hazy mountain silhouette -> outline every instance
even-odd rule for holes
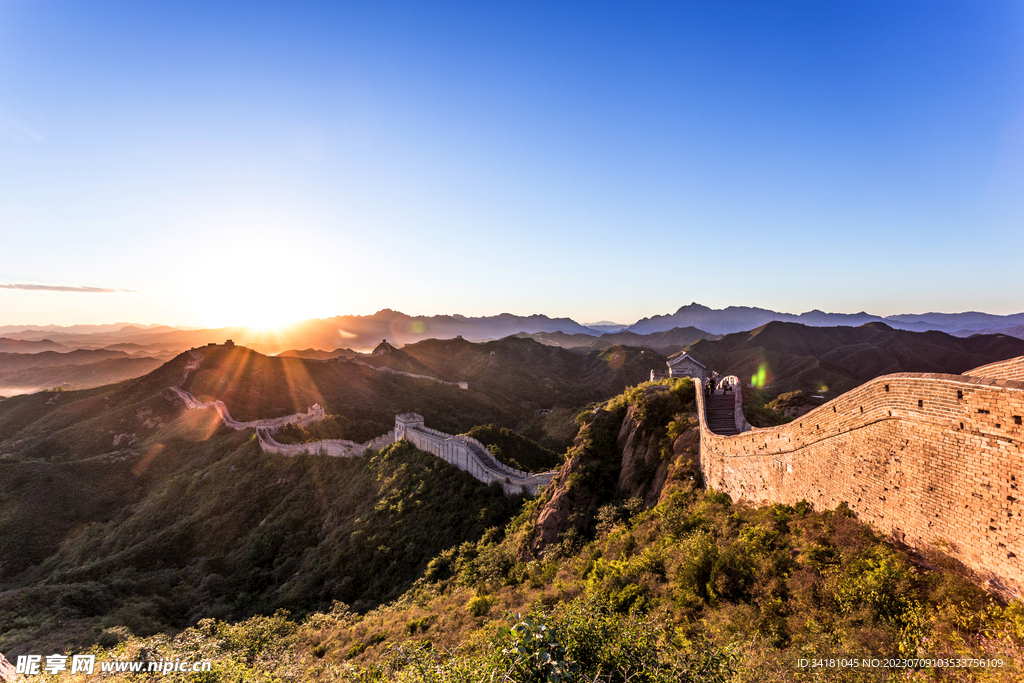
[[[706,365],[724,375],[735,374],[746,383],[763,365],[767,375],[767,382],[777,391],[829,388],[829,398],[880,375],[899,372],[932,372],[957,374],[984,364],[1024,354],[1024,340],[1004,335],[980,335],[964,338],[937,331],[917,332],[894,329],[885,323],[875,322],[857,327],[812,327],[794,323],[772,322],[753,330],[726,335],[718,340],[700,340],[691,345],[685,350]]]
[[[543,315],[516,315],[505,313],[493,316],[474,317],[459,315],[414,316],[387,308],[366,316],[346,315],[301,321],[280,330],[260,330],[243,327],[200,328],[130,325],[0,327],[0,352],[24,352],[48,350],[109,348],[166,359],[168,350],[175,352],[229,339],[269,355],[286,351],[301,356],[300,349],[327,352],[333,349],[372,350],[383,338],[398,348],[427,339],[463,338],[474,341],[499,339],[521,333],[568,348],[581,347],[599,348],[617,344],[640,345],[671,351],[694,340],[681,338],[679,329],[706,337],[755,329],[772,321],[794,322],[816,327],[855,326],[881,321],[894,328],[915,331],[939,330],[953,334],[1002,333],[1024,338],[1024,313],[1006,316],[974,312],[910,314],[883,317],[863,312],[851,314],[827,313],[818,309],[794,315],[757,307],[733,306],[717,310],[693,302],[670,314],[645,318],[625,328],[605,320],[590,327],[566,318],[553,318]],[[665,333],[674,338],[642,338]]]
[[[645,318],[629,327],[629,331],[642,334],[665,331],[673,328],[691,326],[716,334],[727,334],[754,329],[770,322],[793,322],[816,327],[847,326],[857,326],[872,322],[884,322],[893,328],[914,331],[938,330],[951,333],[984,327],[992,332],[1024,324],[1024,313],[1005,316],[974,312],[948,314],[944,313],[909,314],[883,317],[862,312],[853,314],[828,313],[818,310],[797,314],[784,313],[756,307],[732,306],[722,309],[714,309],[695,303],[682,307],[672,314]]]

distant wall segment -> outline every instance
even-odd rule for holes
[[[305,454],[310,455],[324,455],[336,457],[356,457],[364,455],[368,450],[380,450],[394,443],[394,432],[390,431],[365,443],[359,443],[348,440],[336,439],[324,440],[301,444],[281,444],[273,438],[273,429],[269,428],[259,427],[256,432],[262,451],[282,455],[292,456]]]
[[[991,587],[1006,594],[1024,595],[1024,505],[1021,500],[1024,489],[1024,425],[1024,381],[1014,379],[1024,368],[1024,356],[970,371],[990,376],[903,373],[877,378],[782,426],[748,431],[734,436],[716,435],[707,428],[701,392],[697,392],[701,424],[701,465],[706,484],[753,503],[809,501],[817,508],[833,508],[844,501],[862,520],[912,546],[936,546],[960,560],[990,582]]]
[[[462,469],[484,483],[497,482],[507,494],[527,492],[534,495],[551,482],[556,472],[532,474],[509,467],[495,459],[483,443],[467,435],[452,435],[425,427],[424,418],[416,413],[396,414],[395,429],[364,443],[338,439],[323,440],[301,444],[281,444],[273,438],[274,431],[287,424],[305,425],[325,418],[325,410],[317,404],[308,411],[278,418],[240,422],[233,419],[223,401],[202,402],[182,388],[190,373],[201,365],[204,356],[193,350],[182,377],[170,390],[183,400],[188,409],[214,408],[226,426],[234,429],[255,428],[260,448],[265,452],[288,456],[307,454],[340,457],[359,457],[372,450],[377,451],[405,438],[418,448],[431,453]]]

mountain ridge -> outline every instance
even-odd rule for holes
[[[829,313],[816,308],[796,315],[753,306],[729,306],[720,310],[694,302],[671,313],[643,318],[630,325],[594,323],[592,328],[566,317],[552,317],[542,314],[520,315],[508,313],[476,317],[459,314],[412,315],[386,308],[369,315],[344,315],[300,321],[279,330],[259,330],[245,327],[191,328],[120,323],[106,326],[75,326],[53,329],[57,326],[2,326],[0,332],[11,348],[0,347],[0,351],[16,351],[13,346],[46,341],[50,349],[103,348],[116,344],[135,344],[140,352],[180,351],[230,339],[266,354],[303,349],[326,351],[334,349],[371,350],[384,338],[397,347],[428,339],[452,339],[460,336],[473,341],[488,341],[518,334],[547,335],[585,335],[599,339],[607,335],[653,335],[691,327],[711,337],[754,329],[772,321],[794,322],[816,327],[855,326],[878,321],[897,329],[919,332],[933,330],[965,336],[981,332],[1006,334],[1024,339],[1024,314],[998,315],[978,312],[905,314],[880,316],[863,311],[855,313]],[[605,337],[605,342],[634,344],[643,340]],[[665,348],[667,344],[651,343],[652,348]],[[568,347],[584,345],[569,340]]]
[[[906,314],[879,316],[862,311],[857,313],[829,313],[816,309],[798,314],[785,313],[762,308],[745,306],[730,306],[723,309],[714,309],[694,302],[670,314],[644,318],[629,327],[629,331],[641,334],[664,331],[675,327],[694,326],[713,334],[729,334],[753,329],[772,321],[799,323],[817,327],[855,326],[873,322],[883,322],[896,329],[911,331],[925,331],[934,330],[951,333],[984,327],[989,333],[1024,325],[1024,313],[1003,316],[978,312]]]

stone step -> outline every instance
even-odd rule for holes
[[[726,394],[716,394],[706,397],[706,422],[709,429],[713,432],[720,435],[734,435],[738,433],[735,423],[735,399],[732,393]]]
[[[471,442],[464,442],[466,446],[468,446],[471,451],[475,453],[485,466],[493,470],[500,471],[499,467],[490,453]]]

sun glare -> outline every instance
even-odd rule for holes
[[[190,279],[185,283],[186,295],[204,325],[215,327],[237,326],[266,331],[277,330],[304,319],[333,315],[344,307],[343,292],[339,282],[330,283],[327,267],[317,255],[292,244],[262,241],[206,250],[189,267]]]

